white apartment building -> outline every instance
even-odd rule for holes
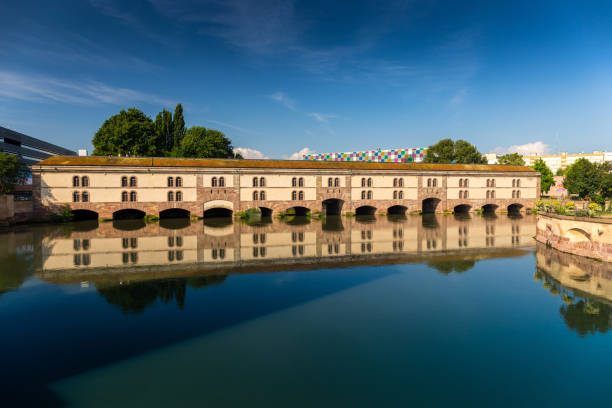
[[[591,153],[587,153],[569,154],[566,152],[550,155],[540,155],[536,154],[532,155],[524,155],[522,156],[526,166],[533,166],[537,159],[542,159],[554,174],[559,169],[565,169],[577,161],[582,158],[586,159],[594,163],[602,163],[608,161],[612,161],[612,152],[604,151],[594,151]],[[488,164],[497,164],[500,155],[495,153],[489,153],[484,156],[487,158]]]

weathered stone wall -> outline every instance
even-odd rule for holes
[[[612,219],[575,217],[569,216],[547,214],[545,215],[538,215],[536,230],[536,239],[540,242],[544,243],[549,246],[564,252],[591,258],[598,259],[608,262],[612,262]]]
[[[14,197],[11,195],[0,195],[0,221],[11,221],[14,216]]]

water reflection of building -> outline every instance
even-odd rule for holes
[[[39,272],[45,276],[59,275],[64,279],[76,278],[75,270],[82,274],[126,273],[140,273],[146,271],[192,271],[279,265],[324,263],[378,260],[420,256],[437,253],[466,254],[502,248],[519,248],[533,245],[532,237],[535,231],[535,217],[458,217],[433,215],[401,217],[337,218],[292,225],[275,220],[251,225],[240,222],[218,225],[199,222],[178,226],[170,223],[123,227],[121,223],[108,223],[94,224],[90,230],[73,231],[68,235],[44,237],[40,251]]]
[[[536,255],[537,263],[537,269],[534,276],[535,280],[540,282],[552,295],[560,297],[564,304],[559,308],[566,324],[582,336],[599,332],[607,332],[612,326],[612,264],[566,253],[548,247],[538,242]]]

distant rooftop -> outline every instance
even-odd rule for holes
[[[9,129],[0,126],[0,152],[12,154],[17,156],[25,163],[29,165],[35,164],[40,160],[57,155],[67,156],[72,155],[76,155],[76,152],[70,150],[62,147]]]

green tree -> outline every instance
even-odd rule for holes
[[[157,154],[163,156],[172,150],[174,135],[172,113],[169,111],[164,109],[157,114],[155,121],[155,143],[157,147]]]
[[[565,172],[565,170],[561,168],[557,169],[557,170],[555,174],[557,176],[564,176]]]
[[[153,121],[141,111],[135,108],[129,108],[128,111],[124,110],[108,119],[104,123],[96,133],[92,141],[94,148],[93,155],[118,155],[141,156],[154,156],[157,152],[157,148]]]
[[[533,169],[541,173],[541,177],[540,190],[544,193],[549,191],[550,187],[554,184],[554,177],[552,171],[548,167],[544,161],[541,158],[536,160],[533,166]]]
[[[601,192],[602,176],[596,165],[587,160],[588,159],[581,158],[566,169],[564,181],[564,186],[570,194],[577,194],[582,198],[588,197],[593,199]]]
[[[9,194],[13,192],[15,185],[23,183],[27,178],[27,167],[21,162],[17,156],[0,152],[0,194]]]
[[[522,166],[526,165],[521,155],[517,153],[512,153],[510,154],[506,154],[499,157],[498,162],[499,164],[506,165],[513,165]]]
[[[454,141],[450,139],[443,139],[434,145],[428,147],[426,157],[424,161],[427,163],[452,163],[475,164],[483,164],[487,162],[486,158],[479,152],[477,150],[475,146],[463,140]]]
[[[182,105],[178,103],[175,109],[173,120],[173,132],[174,138],[173,143],[171,148],[179,148],[182,140],[186,133],[185,124]]]
[[[612,197],[612,162],[608,161],[603,163],[596,164],[596,168],[600,174],[600,193],[603,199],[604,200]]]
[[[193,126],[187,130],[177,153],[180,157],[207,158],[235,158],[231,141],[221,132],[217,130],[209,129],[199,126]]]

